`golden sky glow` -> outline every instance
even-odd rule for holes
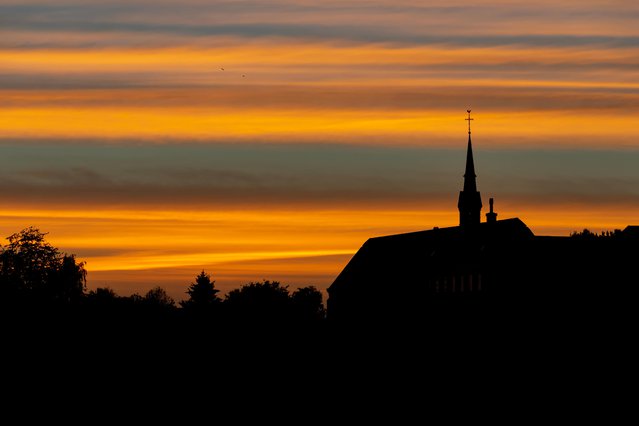
[[[51,137],[64,138],[238,140],[293,142],[326,138],[348,142],[407,143],[425,145],[442,144],[441,136],[453,142],[459,133],[459,104],[445,100],[453,94],[469,103],[484,105],[476,128],[486,139],[488,145],[503,145],[506,134],[534,138],[537,145],[554,144],[554,138],[563,138],[566,144],[597,145],[606,137],[623,146],[637,146],[628,136],[635,127],[633,108],[636,101],[639,48],[608,49],[603,45],[577,49],[564,47],[491,47],[399,46],[386,44],[340,45],[313,42],[289,44],[285,40],[248,42],[235,39],[214,49],[176,48],[155,49],[0,50],[0,58],[5,72],[79,85],[75,88],[0,91],[5,101],[0,119],[0,136],[7,138]],[[436,92],[423,94],[423,99],[410,99],[405,93],[412,89],[422,92],[427,88]],[[89,84],[107,84],[112,88],[82,87]],[[562,98],[562,110],[556,107],[556,98]]]
[[[238,111],[216,107],[204,109],[177,108],[173,109],[113,108],[88,108],[8,109],[4,111],[0,124],[3,128],[1,136],[7,138],[38,137],[69,138],[75,139],[88,138],[123,139],[127,138],[158,139],[237,140],[258,139],[265,141],[289,141],[294,142],[339,136],[345,142],[370,142],[371,135],[380,143],[394,143],[399,137],[406,144],[428,145],[429,136],[449,136],[459,131],[459,113],[432,110],[396,112],[372,111],[346,111],[342,110],[310,112],[282,109],[271,111],[244,108]],[[482,115],[483,124],[476,124],[476,130],[491,141],[487,146],[504,145],[503,135],[521,132],[527,137],[544,137],[549,139],[546,143],[555,146],[557,138],[573,137],[574,141],[565,140],[564,145],[598,146],[602,137],[616,138],[618,146],[637,146],[639,140],[633,137],[627,141],[636,126],[630,112],[623,115],[594,112],[562,112],[551,114],[532,112],[486,113]],[[431,146],[442,146],[441,140],[435,139]]]
[[[413,1],[409,0],[315,1],[87,0],[27,0],[0,4],[0,231],[5,236],[32,224],[47,232],[53,243],[87,261],[91,286],[110,286],[124,294],[163,284],[178,298],[201,267],[210,271],[225,291],[250,280],[279,279],[292,285],[315,284],[325,289],[364,240],[373,236],[455,225],[466,138],[465,109],[474,109],[473,135],[480,190],[484,199],[495,197],[500,218],[519,216],[538,234],[562,235],[586,227],[596,230],[620,228],[635,223],[639,206],[639,140],[635,135],[639,97],[639,6],[629,1],[538,1],[533,4],[487,0]]]
[[[205,269],[214,271],[220,288],[227,291],[249,280],[273,278],[299,286],[310,280],[321,288],[327,288],[343,265],[367,238],[376,235],[398,233],[456,224],[457,216],[448,206],[440,206],[438,210],[327,210],[288,211],[263,209],[258,212],[236,211],[201,211],[197,212],[142,210],[129,211],[111,210],[36,210],[28,208],[0,211],[3,232],[7,233],[26,224],[45,224],[51,242],[65,251],[77,253],[80,258],[86,260],[92,282],[96,285],[108,284],[123,293],[133,288],[144,290],[161,283],[178,297],[183,291],[184,281],[194,271]],[[588,228],[595,230],[622,228],[639,214],[639,208],[624,208],[614,215],[607,209],[581,210],[578,205],[551,209],[543,209],[522,205],[506,206],[499,211],[505,217],[517,216],[516,211],[526,211],[520,217],[528,223],[536,224],[531,228],[538,234],[565,235],[566,222],[570,222],[570,229]]]

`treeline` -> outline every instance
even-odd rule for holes
[[[226,321],[231,320],[235,323],[253,322],[258,325],[260,321],[287,321],[299,323],[318,323],[326,317],[321,292],[314,287],[310,286],[296,289],[292,293],[287,287],[276,281],[251,282],[230,292],[223,298],[219,297],[215,284],[210,275],[203,270],[187,290],[188,298],[177,303],[159,286],[152,289],[143,295],[119,296],[111,288],[100,288],[87,292],[79,306],[99,314],[114,312],[129,315],[133,314],[154,315],[183,316],[206,320]]]
[[[587,240],[600,239],[618,239],[623,238],[623,234],[622,230],[618,229],[611,231],[602,231],[601,233],[593,232],[586,228],[581,231],[574,231],[570,233],[570,237],[577,239]]]
[[[326,318],[321,292],[311,286],[291,290],[276,281],[251,282],[221,297],[210,275],[203,270],[189,286],[185,285],[186,299],[177,303],[160,287],[155,287],[143,295],[119,296],[111,288],[86,289],[86,271],[84,262],[78,262],[73,255],[62,253],[46,241],[45,235],[36,228],[30,227],[8,237],[9,244],[0,248],[0,301],[3,312],[26,312],[30,314],[45,313],[50,316],[52,310],[64,315],[71,313],[102,324],[146,320],[166,323],[185,321],[208,325],[216,322],[236,325],[249,324],[259,327],[265,324],[279,323],[302,324],[320,324]]]

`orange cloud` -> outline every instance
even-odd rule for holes
[[[441,145],[460,133],[460,110],[472,105],[482,116],[475,123],[478,132],[493,144],[512,144],[514,135],[525,135],[546,146],[556,144],[596,146],[606,140],[620,146],[637,145],[629,136],[634,128],[633,110],[639,102],[635,72],[637,65],[637,48],[608,49],[594,46],[578,49],[563,47],[490,47],[400,46],[381,44],[298,43],[268,40],[248,42],[235,39],[227,45],[204,49],[177,47],[161,49],[1,50],[0,55],[4,73],[8,73],[0,124],[0,138],[62,138],[240,140],[291,142],[330,140],[346,142]],[[10,87],[26,83],[12,80],[10,75],[32,76],[28,84],[61,86],[56,89],[37,91]]]
[[[273,111],[251,109],[231,110],[218,107],[192,109],[185,107],[167,109],[151,108],[4,108],[0,117],[0,138],[60,138],[79,139],[83,138],[164,140],[183,139],[210,141],[255,140],[299,143],[305,141],[338,139],[343,142],[395,144],[417,144],[427,146],[441,146],[442,139],[459,138],[462,117],[458,111],[432,110],[381,111],[353,110],[329,110],[307,111],[280,109]],[[635,127],[634,117],[630,111],[625,114],[615,114],[603,112],[562,112],[546,113],[531,111],[515,112],[497,111],[482,114],[475,124],[476,131],[488,146],[504,144],[526,146],[524,138],[537,138],[538,144],[556,147],[558,141],[565,146],[597,146],[605,138],[619,146],[637,146],[636,138],[630,138]]]

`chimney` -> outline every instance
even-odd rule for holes
[[[489,213],[486,213],[487,222],[490,223],[495,223],[497,220],[497,214],[493,210],[494,203],[494,199],[490,197],[489,202],[490,209]]]

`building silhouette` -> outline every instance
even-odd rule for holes
[[[482,201],[477,187],[470,130],[470,111],[468,111],[469,132],[463,190],[459,194],[459,226],[371,238],[360,248],[328,289],[327,314],[331,321],[381,321],[443,318],[460,321],[490,318],[499,320],[516,317],[539,321],[553,321],[559,318],[603,318],[623,312],[622,305],[627,307],[636,300],[639,277],[636,262],[639,257],[639,226],[628,226],[625,230],[603,235],[589,234],[569,237],[537,236],[518,218],[497,220],[492,197],[485,222],[481,222]]]

